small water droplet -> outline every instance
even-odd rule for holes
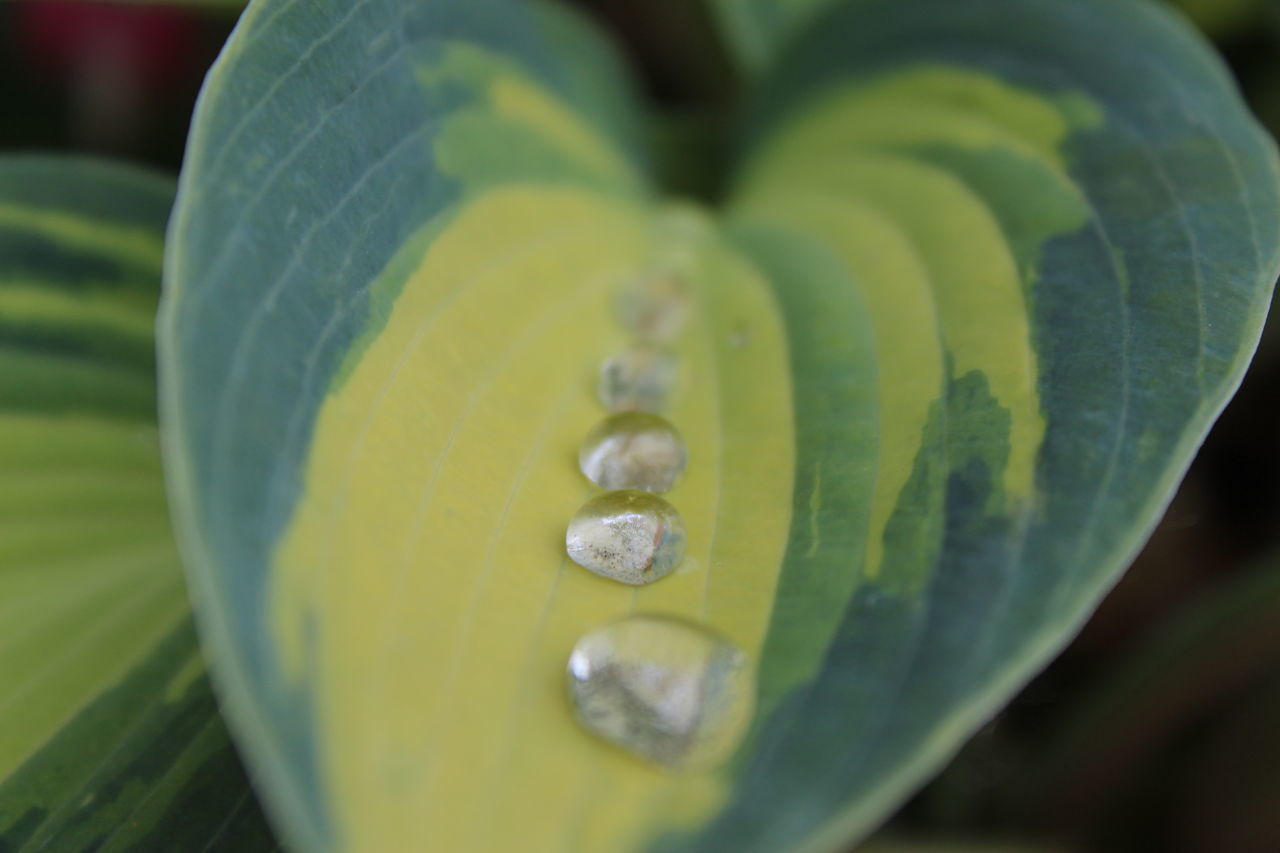
[[[664,492],[670,489],[685,469],[687,462],[687,450],[682,437],[670,423],[659,416],[644,412],[624,412],[607,417],[587,434],[579,453],[580,470],[589,480],[605,489],[636,489],[653,492]]]
[[[656,222],[659,246],[658,251],[664,255],[674,251],[693,252],[699,243],[704,243],[715,229],[713,217],[706,209],[686,201],[678,201],[664,206]]]
[[[666,500],[644,491],[617,491],[598,496],[587,502],[571,519],[566,534],[566,550],[573,561],[596,574],[631,585],[648,584],[669,574],[683,558],[686,540],[685,528],[679,513]]]
[[[746,655],[727,639],[706,627],[676,617],[656,615],[634,615],[590,631],[579,640],[571,653],[568,669],[570,694],[575,714],[582,725],[592,733],[643,758],[673,770],[709,769],[730,759],[748,729],[754,709],[755,695],[754,677]]]
[[[600,402],[611,412],[640,411],[654,413],[664,409],[677,380],[679,365],[678,359],[668,351],[648,346],[637,346],[626,350],[606,360],[601,367],[598,386]]]
[[[664,343],[673,340],[682,332],[692,313],[692,297],[689,286],[683,275],[675,269],[663,265],[642,273],[626,283],[619,294],[616,305],[618,319],[622,326],[642,340]]]

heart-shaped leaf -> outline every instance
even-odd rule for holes
[[[0,685],[0,849],[6,851],[265,850],[276,849],[219,717],[193,631],[165,503],[154,409],[153,317],[159,293],[163,231],[174,192],[171,182],[131,169],[76,160],[12,156],[0,159]]]
[[[1254,347],[1277,263],[1277,158],[1220,68],[1193,36],[1156,9],[1124,0],[863,1],[836,7],[762,84],[722,211],[662,201],[646,178],[619,76],[586,70],[602,53],[564,13],[502,0],[371,0],[358,4],[253,4],[207,83],[197,113],[169,248],[162,368],[168,463],[186,551],[230,711],[284,829],[303,850],[832,850],[872,827],[1067,640],[1142,541]],[[563,553],[564,524],[592,491],[571,461],[578,442],[602,414],[589,389],[597,364],[629,340],[615,313],[618,291],[660,271],[689,289],[693,321],[674,345],[685,374],[669,414],[688,440],[689,473],[669,496],[688,526],[689,554],[676,574],[648,587],[625,587],[578,569]],[[634,610],[669,612],[715,626],[747,652],[760,672],[756,724],[734,760],[719,771],[666,775],[590,738],[572,722],[562,670],[582,632]]]

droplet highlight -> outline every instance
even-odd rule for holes
[[[660,497],[643,491],[619,491],[601,495],[587,502],[572,518],[566,531],[566,551],[573,561],[596,574],[630,585],[645,585],[670,574],[683,558],[687,537],[683,520],[672,505]]]
[[[730,759],[749,728],[755,705],[755,677],[746,655],[727,639],[711,629],[677,617],[661,615],[634,615],[587,632],[575,645],[568,662],[569,691],[574,712],[581,725],[595,735],[643,759],[673,770],[710,769]]]
[[[636,346],[610,357],[602,365],[599,373],[598,394],[601,404],[611,412],[637,411],[655,413],[662,411],[668,403],[678,379],[679,361],[673,354],[662,349],[648,346]]]
[[[660,416],[645,412],[623,412],[606,418],[587,434],[579,453],[579,463],[582,473],[595,484],[610,490],[624,489],[663,492],[672,488],[687,466],[687,449],[684,441],[674,426]]]

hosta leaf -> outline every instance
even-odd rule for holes
[[[196,117],[169,247],[161,365],[169,473],[190,566],[230,712],[284,830],[304,850],[831,850],[872,827],[1068,638],[1141,542],[1202,435],[1238,381],[1256,340],[1277,260],[1276,155],[1205,48],[1160,12],[1131,2],[868,0],[835,9],[762,86],[722,212],[663,202],[647,181],[617,74],[591,74],[581,26],[505,0],[289,4],[253,4],[208,81]],[[685,377],[670,414],[690,444],[690,471],[669,496],[689,526],[689,556],[676,574],[649,587],[626,588],[580,570],[563,555],[563,525],[592,490],[571,463],[576,444],[602,414],[590,391],[595,366],[628,340],[612,311],[619,287],[656,263],[673,265],[693,289],[696,319],[677,345]],[[756,727],[729,766],[702,774],[664,774],[592,739],[574,725],[564,693],[564,661],[580,633],[630,610],[670,612],[710,624],[737,642],[759,666]]]
[[[77,160],[8,156],[0,160],[0,683],[0,848],[6,851],[275,850],[216,709],[190,622],[179,563],[169,526],[154,415],[153,315],[159,292],[163,231],[173,194],[172,183],[139,171]]]
[[[766,849],[834,813],[812,843],[831,844],[866,825],[1068,637],[1145,537],[1203,433],[1237,383],[1255,344],[1276,271],[1276,165],[1271,143],[1244,115],[1223,71],[1188,33],[1149,4],[1012,0],[974,5],[927,2],[846,4],[818,23],[766,87],[730,214],[743,249],[799,298],[822,299],[797,265],[841,269],[862,303],[848,311],[869,326],[878,381],[879,465],[843,481],[869,503],[870,529],[859,588],[827,635],[822,673],[788,692],[759,734],[766,745],[744,769],[737,799],[707,834],[740,849]],[[814,418],[814,439],[802,441],[797,481],[826,485],[824,457],[804,458],[831,424]],[[812,361],[826,354],[797,312],[790,339]],[[779,792],[803,788],[809,795],[788,802],[788,822],[773,819]],[[784,572],[776,607],[807,593],[807,582],[789,593]],[[1115,53],[1107,34],[1122,33],[1137,50]],[[838,721],[826,708],[834,703],[847,709]],[[825,540],[821,515],[811,539]]]

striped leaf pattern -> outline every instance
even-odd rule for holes
[[[664,198],[650,177],[625,79],[582,23],[541,5],[495,0],[320,2],[254,2],[207,82],[195,120],[168,249],[161,343],[162,419],[179,531],[230,717],[286,837],[305,850],[765,851],[837,849],[870,830],[1069,638],[1139,546],[1252,355],[1276,270],[1280,217],[1276,156],[1220,66],[1193,34],[1155,7],[1135,0],[857,0],[833,5],[762,77],[744,121],[727,197],[713,208]],[[653,586],[626,588],[580,570],[563,555],[563,525],[592,491],[571,462],[579,440],[602,415],[589,387],[597,364],[628,341],[613,312],[619,287],[654,264],[674,264],[693,294],[693,322],[673,346],[685,372],[670,414],[690,445],[689,473],[669,495],[690,530],[682,569]],[[727,767],[666,775],[590,738],[574,725],[564,694],[564,660],[581,632],[624,613],[669,612],[713,625],[747,651],[760,674],[755,728]]]
[[[163,232],[174,192],[171,182],[134,169],[75,159],[10,156],[0,159],[0,685],[0,851],[27,851],[276,850],[220,718],[196,641],[166,507],[156,424],[153,325],[163,258]]]

